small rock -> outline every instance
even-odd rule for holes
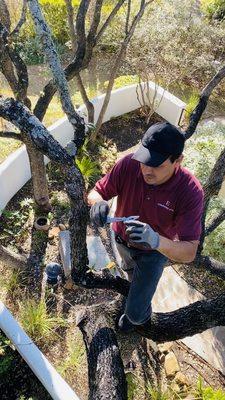
[[[179,386],[176,382],[172,382],[170,388],[171,386],[171,390],[177,393],[179,393],[181,390]]]
[[[59,229],[62,231],[65,231],[66,230],[66,226],[65,225],[60,223],[59,225]]]
[[[165,361],[164,365],[167,378],[168,377],[174,376],[180,369],[177,358],[173,352],[169,352],[165,357]]]
[[[161,353],[166,353],[170,351],[173,345],[173,343],[171,342],[166,342],[162,344],[160,344],[159,343],[158,348]]]
[[[189,395],[182,400],[195,400],[195,397],[191,394],[187,394]]]
[[[49,230],[48,234],[48,238],[51,240],[52,239],[59,234],[60,230],[59,227],[53,227],[53,228]]]
[[[190,384],[187,377],[181,372],[180,371],[178,372],[177,373],[175,377],[175,382],[181,385],[185,385],[189,386]]]

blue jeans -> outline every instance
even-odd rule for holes
[[[159,252],[155,250],[149,252],[145,252],[139,249],[129,248],[122,244],[116,243],[118,251],[122,259],[122,269],[127,273],[128,279],[131,283],[129,292],[126,303],[125,313],[132,324],[140,325],[146,322],[150,318],[152,310],[151,306],[151,302],[161,276],[163,272],[163,268],[167,260],[167,258]]]

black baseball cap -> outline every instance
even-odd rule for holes
[[[148,166],[156,167],[163,163],[166,159],[172,155],[178,155],[182,154],[184,147],[185,138],[183,133],[179,129],[170,123],[166,122],[164,123],[157,123],[153,125],[147,130],[142,139],[141,144],[137,151],[133,154],[132,158]]]

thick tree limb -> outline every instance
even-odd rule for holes
[[[0,246],[0,263],[8,267],[8,266],[18,270],[22,270],[26,268],[27,264],[27,258],[24,256],[22,256],[13,252],[12,251],[7,249],[1,245]]]
[[[185,136],[186,140],[190,138],[193,134],[207,105],[209,97],[211,94],[213,90],[221,81],[225,76],[225,66],[223,66],[214,76],[211,80],[205,87],[202,91],[200,97],[199,102],[192,113],[191,113],[189,125],[185,133]]]
[[[88,272],[84,275],[83,276],[79,276],[74,272],[72,270],[72,277],[75,284],[79,285],[88,289],[98,288],[99,289],[108,289],[120,294],[124,295],[122,296],[127,296],[129,291],[130,283],[126,280],[117,276],[117,277],[112,276],[107,270],[102,270],[104,271],[96,272]]]
[[[77,323],[82,332],[86,347],[88,362],[89,386],[90,390],[88,400],[100,400],[104,399],[113,400],[127,400],[127,387],[123,364],[121,358],[115,333],[111,327],[111,319],[102,307],[98,307],[91,310],[90,308],[85,311],[84,314],[79,316]]]
[[[74,129],[74,141],[78,149],[83,144],[85,132],[85,127],[84,120],[76,112],[70,97],[69,89],[68,84],[57,53],[52,39],[50,30],[42,14],[41,9],[39,5],[37,0],[28,0],[28,3],[37,32],[41,39],[46,56],[50,65],[51,70],[55,80],[60,97],[62,107]]]
[[[0,95],[0,116],[5,119],[11,122],[28,136],[36,147],[39,150],[53,161],[59,162],[64,165],[73,165],[73,159],[59,143],[51,136],[47,130],[42,124],[23,104],[12,98],[3,99]]]
[[[225,279],[225,263],[220,262],[210,257],[201,255],[196,259],[196,263],[197,267],[199,265],[203,267],[214,275],[219,277],[223,279]]]
[[[165,313],[153,313],[150,321],[144,325],[137,329],[138,333],[157,342],[173,341],[202,332],[210,328],[218,326],[225,326],[225,315],[224,311],[225,303],[225,295],[223,294],[214,299],[198,301],[187,306],[171,312]]]
[[[15,139],[18,140],[22,141],[22,138],[20,134],[19,133],[6,131],[7,132],[0,132],[0,137],[5,138]]]
[[[213,232],[225,219],[225,209],[223,208],[220,212],[217,217],[216,216],[208,227],[207,226],[205,232],[205,236],[206,236]]]

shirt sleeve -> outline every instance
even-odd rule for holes
[[[175,220],[176,233],[180,241],[186,241],[199,240],[200,238],[202,228],[201,227],[201,220],[203,209],[203,200],[204,196],[203,191],[199,189],[194,192],[190,194],[192,194],[191,198],[186,198],[183,202],[181,211],[178,214]]]
[[[102,197],[106,201],[120,194],[123,183],[123,181],[126,175],[125,170],[126,172],[126,159],[124,158],[118,161],[114,166],[110,172],[108,173],[96,183],[94,188]]]

